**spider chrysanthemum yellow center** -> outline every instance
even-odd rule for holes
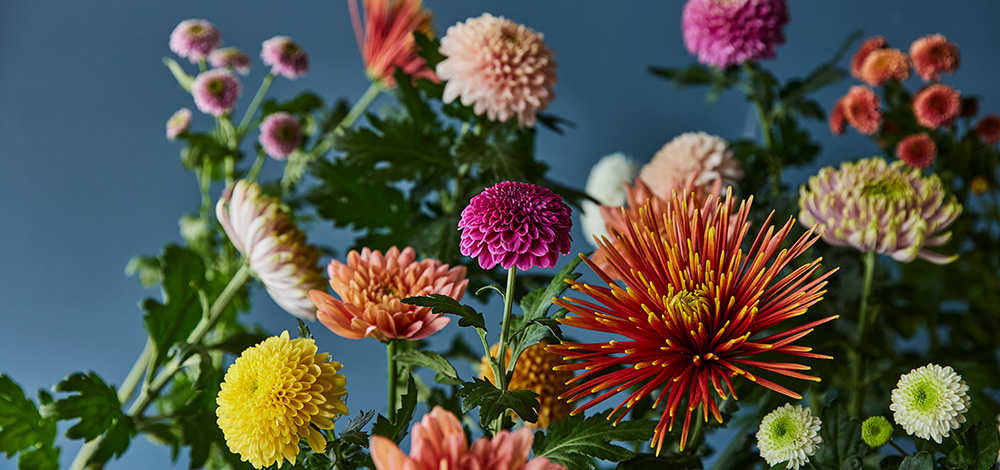
[[[314,452],[325,452],[326,440],[320,429],[333,429],[336,416],[349,413],[342,400],[346,393],[344,376],[338,373],[342,366],[339,362],[327,361],[327,353],[317,354],[317,347],[312,339],[290,339],[287,331],[244,351],[227,372],[217,399],[218,424],[224,433],[229,449],[259,469],[287,460],[294,464],[299,450],[299,437],[305,438]]]

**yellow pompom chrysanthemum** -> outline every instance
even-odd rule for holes
[[[320,429],[333,429],[336,416],[348,414],[348,410],[342,400],[346,393],[344,376],[337,372],[343,367],[340,363],[327,360],[328,353],[318,354],[314,340],[301,338],[290,339],[287,330],[279,336],[272,337],[244,351],[227,372],[217,399],[218,424],[224,433],[229,449],[259,469],[286,460],[294,464],[299,450],[299,437],[305,437],[314,452],[325,452],[326,440]]]

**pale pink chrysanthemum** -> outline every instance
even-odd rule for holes
[[[842,98],[844,116],[848,123],[862,134],[871,135],[875,133],[879,128],[882,121],[881,102],[878,96],[869,88],[865,86],[858,85],[850,88],[847,94]]]
[[[259,142],[267,154],[278,160],[284,160],[296,150],[301,144],[303,138],[299,120],[287,112],[277,112],[269,115],[261,122],[259,130],[260,131]]]
[[[845,131],[846,126],[845,103],[845,98],[841,97],[835,104],[830,113],[828,124],[833,135],[842,135]]]
[[[959,66],[960,58],[959,51],[956,44],[949,41],[941,34],[934,34],[919,39],[913,42],[910,49],[910,55],[917,73],[924,81],[939,80],[941,72],[954,73]]]
[[[896,151],[896,156],[908,165],[915,168],[923,169],[929,167],[934,161],[937,154],[937,148],[935,143],[927,133],[919,133],[907,137],[903,139],[897,144]]]
[[[454,469],[499,470],[566,470],[563,466],[551,462],[544,457],[529,458],[533,437],[531,429],[523,428],[515,432],[501,431],[491,439],[483,437],[473,443],[471,450],[467,445],[463,427],[455,415],[436,405],[420,422],[413,425],[411,432],[411,448],[409,457],[391,440],[379,435],[372,436],[370,447],[372,459],[377,470],[431,470]]]
[[[861,70],[861,80],[872,86],[880,86],[891,80],[904,81],[909,77],[909,63],[907,55],[903,52],[897,49],[887,48],[881,48],[873,51],[868,55],[863,64]]]
[[[908,167],[902,160],[889,163],[878,157],[841,163],[841,168],[825,167],[800,188],[800,221],[806,227],[818,226],[824,241],[833,246],[851,246],[861,251],[887,255],[900,262],[910,262],[919,257],[936,264],[946,264],[957,258],[932,252],[927,248],[943,246],[951,239],[951,232],[945,230],[958,218],[962,209],[953,196],[947,196],[940,178],[936,175],[922,176],[920,169]]]
[[[761,59],[774,58],[776,46],[784,43],[785,39],[783,29],[789,19],[785,0],[689,0],[684,7],[682,15],[682,26],[684,42],[689,52],[697,56],[699,62],[721,68]]]
[[[192,93],[197,108],[202,112],[216,116],[220,116],[232,111],[241,93],[241,85],[238,79],[225,69],[216,69],[199,74],[192,83]]]
[[[950,86],[942,84],[932,84],[919,91],[913,99],[913,111],[919,124],[930,129],[936,129],[943,125],[948,125],[960,115],[962,102],[960,93]]]
[[[975,131],[985,145],[992,145],[1000,142],[1000,116],[994,114],[990,114],[983,117],[976,126]]]
[[[357,6],[357,0],[350,0],[348,4],[351,12],[352,22],[358,43],[369,78],[393,89],[396,85],[393,75],[397,67],[404,73],[414,78],[425,78],[438,83],[438,78],[418,53],[414,33],[418,32],[429,36],[433,35],[431,11],[423,8],[422,0],[363,0],[364,14],[364,28]]]
[[[306,74],[309,67],[308,56],[303,48],[286,36],[277,36],[262,42],[261,57],[264,64],[271,67],[271,74],[280,75],[290,79],[295,79]]]
[[[181,108],[172,115],[168,120],[166,124],[166,135],[168,139],[174,139],[189,129],[192,116],[191,111],[187,108]]]
[[[213,50],[208,56],[208,62],[214,68],[228,68],[241,75],[247,75],[250,70],[250,66],[251,62],[248,56],[239,49],[232,47]]]
[[[217,217],[235,248],[243,254],[256,277],[261,280],[272,299],[287,312],[299,318],[310,320],[316,320],[315,308],[307,296],[309,289],[323,288],[326,281],[318,264],[320,253],[314,246],[307,244],[305,235],[281,208],[278,199],[261,194],[260,187],[255,183],[240,180],[221,197],[216,207]]]
[[[660,198],[670,198],[673,189],[679,189],[684,182],[692,180],[694,185],[708,192],[716,180],[721,179],[722,187],[734,185],[743,177],[744,173],[725,140],[719,137],[702,132],[689,132],[677,136],[662,147],[647,164],[642,167],[638,177]]]
[[[204,59],[221,44],[221,34],[215,26],[206,20],[189,19],[181,22],[177,25],[170,35],[169,46],[172,51],[182,58],[188,58],[191,63],[196,63]]]
[[[468,206],[463,209],[458,227],[462,230],[460,250],[462,254],[477,259],[482,268],[490,269],[500,264],[505,270],[515,266],[523,270],[534,267],[549,268],[553,267],[559,255],[569,253],[571,240],[570,230],[572,225],[571,211],[561,197],[546,188],[526,183],[505,181],[498,183],[472,198]]]
[[[850,67],[851,73],[856,79],[862,79],[862,68],[867,58],[872,52],[888,47],[887,43],[884,37],[880,36],[872,36],[865,40],[852,58]]]
[[[450,319],[442,314],[432,313],[431,308],[401,303],[403,298],[441,294],[460,300],[468,283],[465,266],[450,267],[436,259],[427,259],[417,262],[414,248],[407,247],[401,251],[395,246],[384,253],[364,247],[360,253],[356,251],[349,252],[346,264],[333,259],[327,268],[331,286],[340,299],[333,298],[323,290],[311,290],[308,295],[318,309],[318,318],[328,329],[345,338],[356,339],[371,337],[384,342],[393,339],[421,340],[438,331],[448,324]]]
[[[463,105],[471,105],[477,115],[486,114],[492,121],[505,121],[516,116],[521,126],[529,127],[534,125],[537,112],[545,110],[554,97],[553,89],[556,82],[556,64],[553,59],[554,54],[544,43],[542,34],[507,19],[485,13],[477,18],[471,18],[448,28],[446,35],[441,40],[440,52],[447,58],[438,64],[436,70],[438,77],[447,81],[443,96],[444,102],[449,103],[459,98]]]

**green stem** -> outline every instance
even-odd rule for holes
[[[868,306],[876,262],[876,253],[872,250],[863,254],[864,274],[864,281],[859,312],[859,317],[856,329],[856,343],[853,355],[853,363],[852,385],[853,391],[850,403],[851,416],[855,418],[860,417],[864,392],[864,367],[865,358],[861,348],[865,339],[867,326],[872,321],[868,318],[869,312]]]
[[[263,151],[259,151],[256,159],[253,165],[247,175],[245,179],[249,182],[255,182],[258,176],[260,170],[263,164],[266,159],[266,155]]]
[[[391,339],[386,343],[388,374],[388,418],[390,422],[394,422],[396,414],[398,370],[395,359],[396,349],[396,341]]]
[[[275,76],[273,73],[268,73],[264,78],[249,106],[243,116],[237,129],[237,138],[241,138],[247,131],[250,123],[258,108],[272,83]]]
[[[362,114],[370,105],[383,89],[378,83],[372,83],[362,96],[359,99],[348,113],[327,137],[318,143],[310,153],[317,156],[321,155],[331,148],[333,143],[333,137],[343,129],[351,126]]]
[[[201,210],[201,218],[208,221],[212,203],[210,194],[211,176],[211,166],[209,165],[207,160],[204,160],[201,169],[195,172],[197,177],[198,177],[202,203]]]
[[[892,440],[890,439],[888,442],[889,446],[890,445],[895,449],[902,455],[907,457],[911,455],[910,454],[904,450],[897,444]]]
[[[516,273],[517,270],[516,266],[511,266],[508,270],[507,283],[504,298],[504,311],[501,329],[500,339],[495,362],[496,364],[495,376],[497,380],[497,386],[499,390],[504,391],[508,390],[509,383],[508,376],[508,370],[513,370],[514,364],[506,364],[506,358],[510,333],[511,321]],[[502,414],[498,419],[493,422],[493,434],[495,435],[502,430],[504,416]]]
[[[761,128],[762,137],[766,150],[765,157],[771,179],[771,192],[772,198],[776,201],[780,197],[781,167],[775,160],[775,140],[773,130],[773,123],[767,106],[760,95],[755,92],[753,87],[749,86],[746,91],[749,97],[754,104],[757,111]],[[750,62],[745,62],[745,66],[748,82],[752,84],[756,71]]]

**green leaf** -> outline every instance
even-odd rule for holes
[[[718,72],[707,66],[699,64],[693,64],[683,68],[649,67],[648,71],[654,75],[674,82],[679,87],[697,85],[706,85],[713,82]]]
[[[624,442],[646,441],[654,435],[656,423],[649,420],[624,421],[616,425],[608,419],[612,413],[609,411],[586,418],[582,415],[570,416],[555,422],[544,433],[536,432],[533,449],[535,456],[544,456],[569,468],[578,469],[595,469],[592,458],[615,462],[632,459],[635,455],[632,451],[612,443],[617,441]],[[623,468],[647,468],[639,465]],[[689,468],[661,466],[655,468]]]
[[[411,297],[403,299],[402,302],[406,304],[428,307],[432,308],[434,312],[439,313],[453,314],[459,317],[459,326],[463,327],[470,326],[479,329],[486,330],[485,320],[482,314],[471,307],[460,303],[451,297],[441,294],[430,294],[429,296],[421,297]]]
[[[974,435],[976,439],[976,443],[978,447],[978,453],[975,457],[972,468],[975,470],[990,470],[997,460],[998,452],[1000,452],[1000,429],[991,423],[979,423],[967,435]]]
[[[919,453],[914,456],[909,456],[905,458],[899,468],[899,470],[934,470],[934,461],[932,455],[925,451]]]
[[[362,412],[356,417],[350,420],[344,428],[340,430],[340,434],[339,439],[346,441],[350,444],[363,447],[367,447],[369,444],[368,434],[362,430],[377,414],[373,409],[367,412]]]
[[[310,171],[321,183],[313,188],[306,197],[307,201],[315,205],[317,212],[322,218],[333,221],[337,227],[349,227],[360,230],[371,229],[387,230],[389,234],[395,234],[405,242],[413,228],[404,226],[410,215],[409,203],[403,193],[388,184],[387,175],[381,170],[377,170],[361,165],[351,165],[342,160],[331,162],[320,159],[310,163]]]
[[[183,137],[188,143],[181,151],[181,161],[184,167],[189,170],[193,170],[200,169],[204,164],[206,160],[217,165],[228,155],[232,155],[235,153],[220,142],[214,135],[192,133],[188,134]],[[218,172],[213,171],[213,179],[220,179]]]
[[[54,392],[76,392],[76,394],[56,401],[43,407],[42,412],[45,417],[58,420],[80,419],[78,423],[67,430],[66,436],[71,439],[92,440],[110,429],[117,419],[124,417],[115,387],[107,385],[94,371],[87,374],[75,373],[53,386]]]
[[[192,76],[187,74],[182,67],[174,60],[166,57],[161,60],[168,68],[180,86],[187,92],[191,92],[192,86],[194,79]]]
[[[103,438],[98,445],[95,452],[88,461],[91,465],[106,462],[113,457],[118,458],[126,451],[130,443],[131,439],[135,434],[135,430],[133,422],[129,417],[123,415],[118,417],[112,427],[105,433]]]
[[[156,257],[136,255],[132,257],[126,265],[125,272],[126,276],[137,276],[140,282],[143,287],[150,287],[160,282],[160,263]]]
[[[684,453],[676,453],[657,456],[650,454],[638,454],[626,461],[622,461],[616,466],[616,470],[660,470],[664,469],[677,470],[700,470],[704,468],[700,457],[696,455],[692,455]],[[785,468],[784,463],[780,468]]]
[[[864,457],[866,447],[861,437],[861,423],[856,419],[851,419],[845,407],[841,405],[839,401],[835,401],[823,410],[822,417],[823,424],[820,434],[823,440],[822,444],[814,457],[826,467],[841,469],[854,456]]]
[[[424,367],[435,371],[435,382],[445,385],[455,385],[460,384],[464,381],[458,378],[458,374],[455,368],[447,359],[432,351],[407,350],[395,355],[395,359],[399,362],[405,365]]]
[[[308,339],[313,339],[313,335],[308,327],[301,319],[297,319],[298,325],[298,330],[299,338]]]
[[[141,305],[146,312],[144,319],[147,330],[156,347],[157,354],[156,363],[160,363],[173,345],[184,341],[200,320],[203,314],[200,307],[197,290],[192,287],[205,286],[205,267],[200,256],[190,250],[173,245],[168,245],[159,257],[163,303],[147,298]]]
[[[946,466],[950,469],[959,469],[964,468],[971,464],[973,459],[968,448],[963,445],[957,445],[952,451],[948,453],[946,460]]]
[[[417,402],[417,391],[416,384],[413,378],[408,377],[407,392],[402,398],[401,408],[397,411],[395,421],[390,422],[389,420],[381,415],[378,415],[376,422],[372,429],[372,434],[383,436],[398,443],[406,434],[406,429],[413,417]]]
[[[463,398],[462,409],[465,414],[479,406],[479,414],[482,427],[487,428],[488,424],[510,410],[517,414],[523,421],[532,422],[538,421],[537,413],[539,406],[536,393],[529,390],[512,390],[502,391],[490,382],[474,377],[473,382],[465,382],[456,394],[457,397]]]
[[[36,407],[35,403],[26,397],[18,384],[5,374],[0,374],[0,452],[4,453],[8,459],[19,453],[18,467],[24,469],[55,470],[59,468],[59,448],[54,446],[57,431],[55,422],[43,418]]]
[[[278,102],[272,99],[267,100],[262,104],[261,109],[262,117],[277,112],[285,112],[293,114],[299,114],[310,113],[325,106],[321,96],[309,91],[304,91],[292,99],[284,102]]]
[[[525,319],[529,321],[538,318],[546,316],[548,310],[553,304],[553,299],[561,295],[570,286],[567,280],[574,280],[580,277],[581,273],[575,273],[574,271],[582,261],[582,257],[576,257],[569,262],[557,273],[553,277],[549,285],[543,289],[538,289],[523,297],[520,304]]]

